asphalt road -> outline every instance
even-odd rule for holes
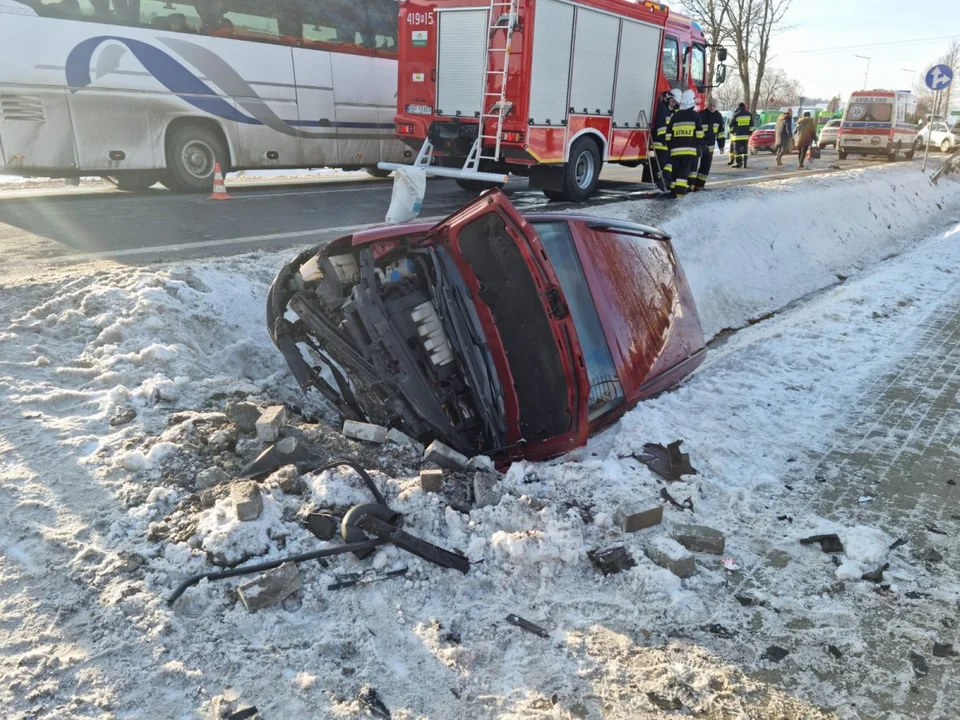
[[[0,249],[8,264],[18,266],[20,275],[31,267],[109,258],[133,264],[176,258],[228,255],[260,249],[275,249],[331,239],[357,227],[382,222],[391,197],[392,180],[361,179],[353,176],[348,180],[310,176],[279,181],[227,180],[231,201],[215,202],[203,196],[177,195],[158,186],[140,195],[121,192],[107,184],[85,184],[76,189],[55,183],[37,187],[0,190]],[[777,180],[798,174],[796,158],[791,158],[784,169],[776,169],[772,155],[764,154],[751,158],[749,169],[727,168],[724,156],[718,155],[708,188]],[[639,184],[640,170],[608,165],[603,172],[599,195],[589,202],[595,204],[647,196],[651,187]],[[430,179],[421,218],[445,217],[472,197],[447,179]],[[541,192],[529,189],[525,180],[519,179],[508,184],[506,192],[520,209],[570,207],[560,203],[548,203]],[[864,167],[877,162],[852,158],[842,162],[829,149],[807,174],[818,174],[836,168]]]

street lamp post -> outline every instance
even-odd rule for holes
[[[871,59],[870,57],[858,55],[853,56],[857,58],[867,60],[866,71],[864,77],[864,85],[863,89],[866,90],[868,80],[870,63]]]
[[[911,69],[902,69],[902,71],[911,74],[911,83],[909,88],[912,93],[914,87],[915,81],[915,75],[916,71]]]

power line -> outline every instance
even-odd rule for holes
[[[885,47],[902,46],[919,44],[936,41],[949,40],[956,38],[956,35],[949,35],[945,36],[940,36],[893,41],[862,44],[857,45],[841,46],[794,51],[782,53],[779,55],[824,54],[828,54],[858,50],[865,50]]]

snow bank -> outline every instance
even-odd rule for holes
[[[593,208],[589,214],[619,217],[660,226],[670,234],[689,280],[708,339],[724,329],[737,329],[810,293],[826,287],[916,243],[960,214],[960,183],[949,181],[934,186],[917,167],[892,165],[736,188],[717,189],[686,197],[664,211],[659,203],[629,203]]]

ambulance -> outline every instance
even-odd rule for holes
[[[916,97],[908,91],[871,90],[854,92],[847,103],[839,130],[837,147],[840,159],[845,159],[851,154],[881,156],[895,161],[901,154],[909,161],[914,156],[918,121]]]
[[[396,134],[418,155],[414,164],[429,174],[455,178],[463,189],[476,190],[504,184],[508,174],[525,176],[550,199],[582,200],[594,193],[604,161],[635,167],[648,162],[650,128],[659,96],[672,88],[693,90],[702,109],[706,91],[707,42],[697,23],[660,3],[607,0],[400,0],[399,71]],[[406,166],[381,162],[380,169],[391,170]],[[716,52],[721,63],[727,57],[723,47]],[[717,81],[723,82],[724,68],[720,66]]]

